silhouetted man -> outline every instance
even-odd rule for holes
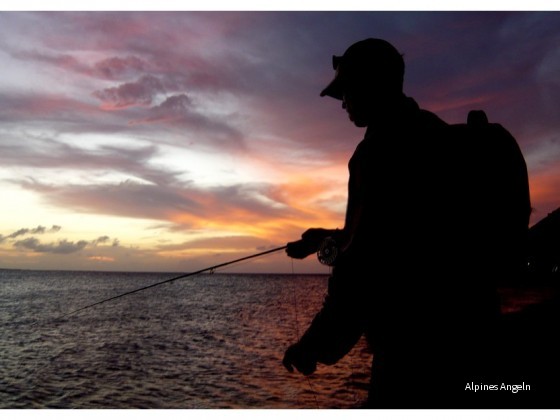
[[[301,240],[288,244],[287,255],[301,259],[317,251],[326,238],[335,243],[338,253],[323,306],[302,338],[286,351],[283,363],[288,370],[295,368],[307,375],[315,371],[317,362],[331,365],[346,354],[364,333],[374,353],[369,401],[370,407],[463,407],[484,405],[484,396],[464,389],[471,383],[493,383],[500,374],[493,369],[496,356],[495,336],[500,307],[495,283],[502,274],[521,260],[509,252],[523,242],[530,210],[526,166],[515,140],[499,126],[501,136],[508,137],[502,144],[490,144],[489,126],[479,114],[473,114],[468,126],[450,126],[433,114],[419,108],[415,101],[403,94],[404,60],[396,49],[383,39],[367,39],[351,45],[341,57],[333,56],[334,79],[320,94],[340,100],[351,121],[358,127],[367,127],[365,137],[358,145],[349,163],[348,201],[344,228],[340,230],[308,229]]]

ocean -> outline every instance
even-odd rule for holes
[[[304,330],[320,307],[327,289],[327,277],[323,275],[203,274],[179,280],[99,305],[62,319],[55,319],[63,314],[100,300],[176,276],[163,273],[145,273],[0,270],[0,408],[39,408],[118,409],[149,408],[153,409],[354,408],[364,402],[367,396],[372,356],[363,340],[342,360],[334,366],[322,366],[308,379],[299,374],[286,372],[281,362],[284,351]]]

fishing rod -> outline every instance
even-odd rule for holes
[[[158,286],[163,284],[172,282],[181,279],[203,273],[207,271],[211,272],[217,269],[240,262],[259,257],[286,249],[287,245],[283,246],[233,260],[209,267],[193,272],[181,275],[146,286],[123,293],[85,306],[67,313],[66,312],[53,320],[56,321],[68,317],[77,313],[113,300]]]

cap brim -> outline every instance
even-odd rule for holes
[[[343,95],[340,81],[338,77],[335,77],[327,87],[321,91],[320,95],[321,97],[328,96],[329,96],[336,99],[341,100],[343,99]]]

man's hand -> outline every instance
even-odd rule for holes
[[[320,245],[325,238],[333,234],[336,231],[319,228],[311,228],[302,234],[302,239],[298,241],[288,243],[287,246],[286,252],[289,257],[299,259],[303,259],[317,251]]]
[[[289,257],[297,259],[303,259],[317,251],[317,248],[311,243],[302,239],[298,241],[288,243],[287,245],[286,252]]]
[[[312,374],[316,369],[317,362],[316,357],[311,354],[311,352],[307,351],[298,343],[297,343],[290,346],[286,351],[282,362],[284,366],[289,372],[293,372],[295,367],[298,371],[307,376]]]
[[[332,235],[337,230],[318,228],[311,228],[302,234],[302,239],[311,243],[315,243],[318,248],[322,241],[327,237]]]

